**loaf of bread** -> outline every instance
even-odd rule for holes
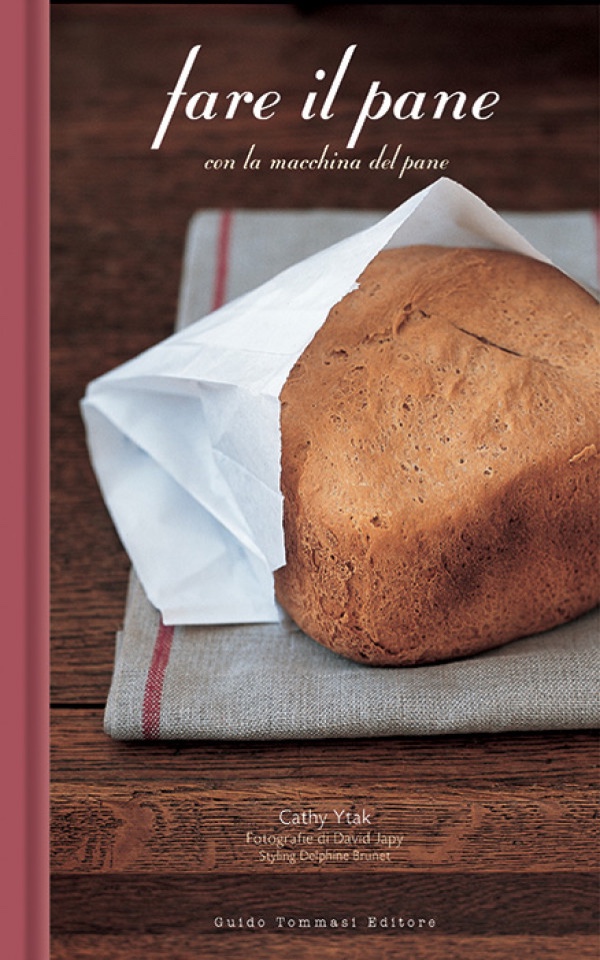
[[[275,573],[277,599],[306,634],[340,654],[367,665],[422,665],[469,655],[560,625],[593,607],[599,600],[599,504],[598,305],[592,296],[551,266],[510,252],[424,246],[382,251],[359,278],[358,287],[338,303],[290,373],[281,394],[282,464],[286,564]]]

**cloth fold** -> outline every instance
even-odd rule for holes
[[[117,639],[114,671],[105,713],[105,732],[117,739],[274,739],[358,737],[588,728],[598,726],[600,711],[598,707],[598,615],[595,611],[564,627],[464,660],[418,668],[371,668],[352,663],[319,646],[282,615],[281,623],[165,627],[132,570],[123,628]],[[214,210],[197,213],[189,223],[177,321],[180,328],[250,290],[292,264],[380,220],[381,213],[315,210],[303,212],[238,212]],[[597,285],[597,242],[594,216],[586,212],[543,215],[503,213],[506,220],[553,262],[591,288]],[[215,576],[228,576],[216,557]]]

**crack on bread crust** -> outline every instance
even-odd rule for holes
[[[472,332],[460,326],[453,324],[457,330],[475,339],[485,345],[515,356],[519,358],[523,358],[523,354],[517,351],[493,342],[486,337]]]

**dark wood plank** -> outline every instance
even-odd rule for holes
[[[314,937],[282,932],[257,936],[253,933],[237,931],[218,939],[218,956],[224,960],[259,955],[275,959],[292,957],[296,960],[314,960],[316,954],[337,960],[397,960],[400,948],[414,960],[513,960],[519,956],[534,960],[598,960],[597,940],[595,936],[572,935],[561,937],[539,936],[465,937],[439,935],[423,938],[419,935],[404,935],[400,943],[392,935],[377,933],[369,937],[368,943],[330,933],[321,933],[316,943]],[[66,934],[52,937],[52,960],[128,960],[135,956],[143,956],[145,960],[165,960],[170,957],[179,960],[201,960],[214,957],[214,943],[207,937],[182,934],[106,935]]]
[[[386,925],[386,935],[398,938],[410,928],[400,925],[398,920],[414,920],[413,930],[433,940],[439,933],[457,936],[590,936],[597,930],[597,898],[591,874],[456,873],[450,876],[432,871],[401,876],[365,872],[327,877],[315,871],[303,875],[262,877],[216,874],[209,877],[175,876],[72,875],[56,878],[54,883],[61,909],[53,924],[55,934],[159,934],[185,933],[212,937],[217,951],[219,939],[232,933],[221,928],[219,918],[241,921],[242,930],[254,917],[254,933],[294,930],[303,936],[318,935],[324,929],[335,929],[339,937],[347,930],[339,921],[348,919],[348,939],[365,940]],[[307,918],[311,925],[300,927],[298,920]]]
[[[316,780],[299,783],[261,780],[240,786],[230,781],[205,787],[153,784],[55,786],[53,793],[53,866],[56,873],[187,873],[240,872],[267,878],[274,871],[294,876],[317,869],[338,874],[357,869],[397,874],[432,867],[458,871],[595,869],[598,839],[596,799],[584,790],[540,790],[536,785],[518,790],[480,786],[475,789],[445,789],[440,785],[433,789],[403,793],[395,780],[379,783],[375,791],[353,783],[325,785]],[[304,811],[327,816],[325,828],[282,825],[280,818]],[[336,812],[349,811],[368,824],[357,828],[337,819]]]
[[[235,770],[235,781],[243,784],[263,777],[296,783],[314,779],[329,783],[346,776],[353,785],[376,784],[394,779],[404,790],[433,789],[438,786],[476,790],[479,786],[517,788],[535,784],[541,792],[550,789],[597,791],[599,759],[597,732],[588,731],[429,737],[386,738],[325,741],[233,742],[206,741],[190,742],[115,742],[103,734],[101,710],[54,709],[52,713],[52,777],[54,784],[103,783],[115,784],[155,782],[205,784],[229,778]]]

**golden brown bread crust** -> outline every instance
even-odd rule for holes
[[[358,288],[336,305],[291,372],[281,394],[282,472],[286,565],[275,574],[277,599],[306,633],[338,653],[363,663],[390,665],[428,663],[472,654],[563,623],[593,607],[600,600],[599,547],[598,306],[592,297],[554,268],[512,253],[484,250],[413,247],[382,252],[363,273]]]

